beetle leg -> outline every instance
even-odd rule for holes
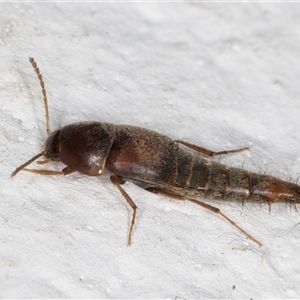
[[[173,193],[162,189],[153,187],[150,187],[145,189],[146,190],[157,194],[161,194],[171,198],[173,198],[177,200],[186,200],[194,203],[202,207],[220,215],[235,227],[240,231],[247,237],[257,244],[258,244],[260,248],[262,245],[259,241],[254,238],[238,225],[232,220],[224,214],[222,213],[220,209],[200,201],[196,200],[195,199],[179,195]]]
[[[63,174],[64,175],[68,175],[74,172],[75,172],[75,170],[68,166],[66,167],[61,171]]]
[[[250,148],[249,146],[240,149],[228,150],[216,152],[199,146],[193,144],[180,140],[176,140],[176,142],[186,146],[187,147],[203,154],[213,157],[217,155],[227,154],[239,152],[246,150],[249,150]]]
[[[43,175],[67,175],[72,173],[76,171],[69,167],[65,167],[62,171],[48,170],[44,169],[38,170],[40,169],[30,169],[24,168],[23,170],[33,173]]]
[[[51,161],[51,158],[49,157],[47,158],[45,158],[44,160],[40,160],[36,162],[39,164],[45,164]]]
[[[130,228],[128,236],[128,246],[130,246],[131,245],[133,228],[135,223],[136,216],[136,212],[137,208],[138,208],[134,202],[124,189],[120,186],[125,183],[125,180],[124,180],[120,177],[117,175],[112,175],[110,178],[111,182],[117,187],[122,194],[133,210],[133,213]]]

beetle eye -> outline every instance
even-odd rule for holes
[[[47,156],[51,158],[53,160],[58,160],[60,159],[59,142],[59,135],[60,131],[58,130],[54,132],[47,138],[46,145],[45,149],[47,153]]]

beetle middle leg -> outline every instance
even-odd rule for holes
[[[262,245],[259,241],[254,238],[227,216],[218,208],[205,203],[198,200],[196,200],[192,198],[179,195],[173,193],[159,188],[151,187],[145,188],[145,190],[158,194],[161,194],[174,199],[179,200],[185,201],[186,200],[194,203],[202,207],[220,215],[239,230],[240,231],[247,237],[257,244],[258,244],[260,248]]]
[[[227,154],[240,152],[245,150],[249,150],[250,148],[249,146],[243,148],[231,150],[226,150],[217,152],[201,147],[181,140],[176,140],[176,142],[181,144],[189,148],[206,155],[213,157],[217,155]]]
[[[124,180],[120,177],[116,175],[111,175],[110,179],[113,184],[117,187],[122,194],[133,210],[133,213],[130,228],[128,236],[128,246],[132,245],[131,244],[132,238],[132,234],[135,222],[136,217],[136,213],[137,209],[138,208],[134,202],[124,189],[120,186],[125,183],[125,180]]]

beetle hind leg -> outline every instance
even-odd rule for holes
[[[186,200],[194,203],[221,216],[232,225],[238,229],[241,232],[248,238],[254,242],[260,247],[263,245],[258,241],[258,240],[253,237],[242,228],[226,215],[218,208],[208,204],[192,198],[184,196],[179,195],[160,188],[153,187],[149,187],[144,189],[148,191],[157,194],[161,194],[174,199],[179,200],[185,201]]]
[[[239,149],[229,150],[219,151],[217,152],[201,147],[197,145],[193,144],[180,140],[176,140],[176,142],[181,144],[200,153],[204,154],[208,156],[213,157],[218,155],[234,153],[240,152],[245,150],[249,150],[250,149],[249,145],[248,147],[241,148]]]

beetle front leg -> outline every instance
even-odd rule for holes
[[[110,178],[111,182],[117,187],[122,194],[133,210],[133,213],[130,228],[128,236],[128,244],[126,245],[130,246],[131,244],[132,238],[132,234],[135,222],[136,217],[136,213],[137,209],[138,208],[134,202],[124,189],[120,186],[125,183],[125,180],[124,180],[120,177],[116,175],[112,175]]]
[[[70,167],[66,167],[61,171],[46,170],[30,169],[24,168],[27,166],[37,159],[38,158],[42,156],[46,156],[47,155],[47,151],[43,151],[32,158],[20,166],[16,168],[14,172],[11,175],[11,177],[13,177],[22,170],[24,170],[33,173],[43,175],[67,175],[75,171],[75,170]],[[39,164],[45,164],[51,161],[51,158],[47,158],[47,156],[44,160],[36,162]]]
[[[37,169],[29,169],[25,168],[22,170],[33,173],[43,175],[67,175],[72,173],[76,171],[75,170],[69,167],[65,167],[62,171],[58,171],[42,169],[41,170]]]

